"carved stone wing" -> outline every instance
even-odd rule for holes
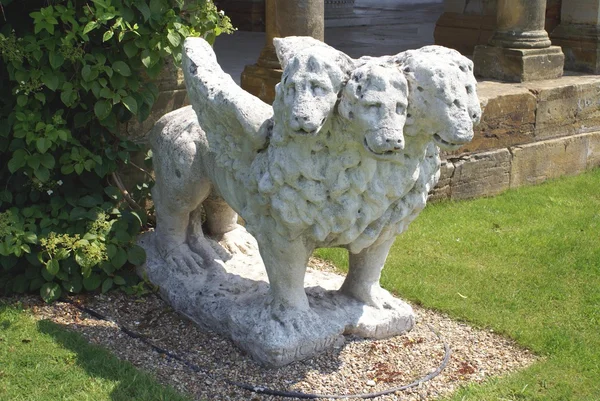
[[[201,127],[207,136],[211,149],[217,152],[230,152],[233,147],[236,154],[254,155],[257,151],[264,148],[267,143],[273,112],[272,107],[239,87],[233,80],[230,75],[225,73],[217,62],[216,56],[211,46],[203,38],[188,38],[184,43],[183,68],[188,95]],[[218,149],[225,145],[228,149]]]

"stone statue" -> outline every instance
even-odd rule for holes
[[[183,67],[191,105],[161,117],[149,135],[154,157],[156,184],[153,193],[157,216],[156,232],[140,241],[149,254],[145,272],[177,310],[203,325],[226,334],[265,365],[277,366],[310,356],[341,341],[345,332],[379,339],[411,330],[415,320],[411,307],[379,286],[380,273],[395,236],[403,232],[425,205],[429,190],[438,182],[440,161],[438,148],[455,149],[471,140],[481,113],[470,61],[453,50],[432,46],[387,57],[353,59],[319,41],[303,37],[287,37],[274,42],[284,72],[272,108],[238,87],[221,69],[210,46],[199,37],[185,41]],[[307,273],[307,262],[315,247],[341,247],[349,250],[349,272],[343,283],[320,272]],[[202,227],[201,206],[205,209],[206,223]],[[238,214],[245,220],[245,228],[237,223]]]

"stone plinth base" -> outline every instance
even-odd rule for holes
[[[556,28],[552,33],[551,37],[554,44],[562,47],[565,57],[565,70],[588,72],[596,74],[600,74],[600,26],[595,25],[577,24],[569,24],[563,23]]]
[[[281,81],[282,70],[278,69],[274,69],[266,68],[255,64],[253,65],[247,65],[241,75],[241,87],[250,93],[256,96],[267,103],[272,104],[275,97],[275,85]]]
[[[547,48],[539,49],[524,49],[506,48],[487,46],[476,46],[473,58],[475,66],[474,72],[476,76],[495,79],[512,82],[519,82],[558,78],[563,75],[564,55],[559,46],[551,46]]]
[[[161,295],[179,312],[201,326],[226,335],[259,362],[267,366],[280,366],[310,357],[344,342],[343,334],[353,334],[363,337],[384,338],[403,333],[414,328],[415,317],[411,307],[403,301],[394,298],[384,309],[377,309],[358,302],[338,292],[344,277],[335,274],[309,270],[306,275],[305,284],[310,306],[309,311],[273,310],[269,304],[268,281],[256,244],[251,237],[247,252],[230,255],[216,242],[210,243],[225,261],[210,262],[198,271],[191,272],[164,262],[157,253],[154,245],[155,233],[147,233],[140,238],[139,243],[147,252],[147,262],[138,272],[160,288]]]

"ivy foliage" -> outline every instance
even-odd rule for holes
[[[181,60],[183,40],[189,36],[202,36],[212,43],[218,34],[232,31],[229,20],[208,0],[0,0],[0,175],[0,292],[38,291],[47,302],[57,299],[64,292],[77,293],[84,290],[108,290],[116,286],[131,290],[139,282],[130,266],[144,263],[145,251],[134,243],[136,236],[147,224],[145,209],[136,208],[135,197],[148,190],[150,183],[139,183],[140,194],[123,192],[118,173],[123,164],[132,164],[131,155],[141,148],[120,135],[126,122],[134,118],[142,122],[148,117],[159,92],[152,81],[163,69],[166,60],[171,58],[177,66]]]

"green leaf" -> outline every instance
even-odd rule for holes
[[[170,30],[167,35],[167,38],[173,47],[177,47],[179,46],[181,42],[181,38],[179,34],[177,32],[173,31]]]
[[[115,284],[121,286],[126,284],[126,282],[124,278],[118,275],[114,277],[113,280]]]
[[[98,119],[102,120],[108,117],[110,114],[112,110],[112,105],[110,101],[106,100],[101,100],[97,101],[94,107],[94,112]]]
[[[135,4],[135,7],[141,12],[143,17],[145,21],[148,21],[152,14],[150,9],[146,3],[145,0],[137,0]]]
[[[72,293],[77,293],[81,292],[82,286],[82,278],[79,274],[75,274],[71,276],[69,280],[62,283],[64,289],[69,292]]]
[[[69,216],[70,220],[78,220],[84,218],[87,212],[87,210],[81,207],[76,207],[72,209]]]
[[[35,98],[43,104],[47,103],[46,102],[46,98],[44,93],[40,92],[36,92],[34,96]]]
[[[25,95],[19,95],[17,98],[17,104],[22,107],[23,107],[27,104],[28,100],[28,97]]]
[[[49,153],[45,153],[40,156],[41,163],[42,165],[49,169],[52,169],[55,165],[55,160],[53,156]]]
[[[146,260],[146,255],[145,250],[141,247],[137,245],[133,245],[128,251],[127,255],[128,257],[128,261],[132,264],[138,266],[142,265]]]
[[[138,108],[137,101],[132,96],[128,96],[122,99],[122,103],[131,113],[136,114],[138,110]]]
[[[138,50],[138,48],[133,41],[126,42],[123,46],[124,51],[128,58],[132,58],[137,54]]]
[[[111,39],[114,35],[114,31],[110,30],[108,31],[106,31],[103,36],[103,42],[105,42]]]
[[[51,67],[55,70],[56,70],[61,67],[64,62],[64,57],[59,52],[55,52],[51,51],[53,52],[49,52],[49,60]]]
[[[27,242],[32,244],[36,244],[37,242],[37,236],[35,233],[31,232],[26,232],[23,236],[23,240]]]
[[[90,195],[87,195],[79,199],[78,204],[86,208],[90,208],[98,205],[100,202],[94,197]]]
[[[130,68],[125,62],[121,61],[117,61],[112,64],[112,66],[113,70],[122,75],[126,77],[131,76],[131,70]]]
[[[59,83],[59,79],[57,75],[53,74],[44,74],[41,78],[42,81],[50,90],[55,91],[58,87]]]
[[[150,0],[150,4],[149,5],[152,15],[153,18],[157,18],[162,17],[162,15],[166,10],[166,5],[164,1],[162,0]]]
[[[91,21],[87,23],[83,30],[83,33],[84,35],[97,28],[99,25],[98,21]]]
[[[54,301],[59,298],[62,293],[60,286],[56,283],[50,282],[43,285],[40,289],[40,295],[45,302],[50,303]]]
[[[82,78],[86,81],[89,82],[91,79],[92,75],[92,71],[90,65],[86,65],[88,64],[84,65],[81,71]]]
[[[26,165],[27,160],[26,159],[27,154],[25,150],[21,149],[17,149],[13,154],[13,156],[11,159],[8,163],[8,167],[10,172],[13,173]]]
[[[109,244],[107,247],[107,255],[109,259],[111,259],[116,255],[117,251],[118,248],[113,244]]]
[[[141,54],[141,60],[145,67],[149,68],[153,66],[158,62],[159,58],[159,56],[157,52],[151,51],[144,49]]]
[[[96,274],[92,274],[88,277],[83,279],[83,285],[86,290],[91,291],[95,290],[96,289],[101,285],[102,281],[100,275]]]
[[[127,259],[128,258],[127,253],[124,249],[119,247],[116,252],[114,256],[110,258],[111,262],[115,268],[119,269],[120,268],[126,263]]]
[[[55,276],[59,271],[60,270],[60,266],[58,260],[54,259],[50,259],[46,264],[46,269],[51,275]]]
[[[42,182],[47,182],[50,176],[50,172],[48,169],[48,168],[42,166],[35,170],[34,171],[34,175]]]
[[[113,284],[113,279],[109,278],[105,279],[103,283],[102,284],[102,293],[106,293],[107,292],[112,288]]]
[[[51,141],[46,138],[45,138],[41,137],[43,138],[38,138],[36,141],[36,146],[39,152],[43,154],[44,153],[49,149],[52,144]]]

